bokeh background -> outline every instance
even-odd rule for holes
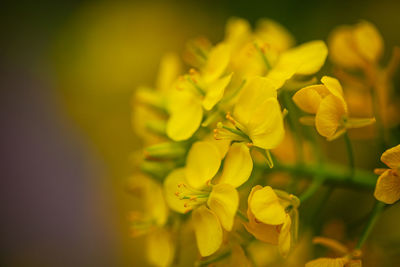
[[[266,0],[230,1],[180,1],[98,1],[41,1],[3,1],[0,5],[0,218],[0,266],[144,266],[142,240],[131,240],[127,218],[128,211],[134,204],[125,190],[125,183],[132,171],[131,152],[140,147],[131,128],[131,96],[137,85],[152,85],[156,74],[159,59],[165,52],[182,50],[187,39],[201,35],[207,36],[214,42],[222,40],[226,20],[232,16],[244,17],[253,23],[259,18],[266,17],[279,21],[291,31],[299,43],[315,39],[324,39],[336,25],[354,23],[361,19],[369,20],[376,25],[384,37],[388,58],[390,48],[400,44],[400,1],[384,0],[270,1]]]

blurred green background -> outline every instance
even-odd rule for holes
[[[384,37],[387,57],[395,44],[400,44],[400,1],[383,0],[379,1],[366,0],[352,1],[337,0],[321,1],[182,1],[150,1],[3,1],[0,5],[0,111],[1,139],[0,143],[1,169],[0,210],[2,219],[0,225],[0,265],[5,266],[143,266],[140,242],[130,239],[127,213],[134,204],[124,190],[125,181],[132,172],[131,154],[139,145],[131,129],[131,96],[137,85],[153,85],[160,57],[167,51],[182,51],[187,39],[201,35],[208,36],[214,43],[222,39],[226,20],[232,16],[243,17],[253,23],[259,18],[268,17],[280,22],[291,31],[299,43],[315,39],[324,39],[336,25],[354,23],[361,19],[369,20],[376,25]]]

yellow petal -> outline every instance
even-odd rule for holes
[[[326,44],[322,41],[317,40],[315,41],[311,41],[301,45],[289,51],[283,56],[288,57],[292,57],[291,61],[295,62],[300,65],[296,71],[296,74],[304,75],[308,75],[316,73],[323,66],[325,61],[328,54],[328,50]]]
[[[236,188],[238,187],[247,181],[252,171],[253,166],[253,162],[250,153],[249,148],[243,143],[234,143],[230,148],[226,156],[224,163],[223,171],[219,181],[219,183],[224,183],[229,184]]]
[[[137,194],[143,202],[144,214],[154,220],[157,225],[163,225],[166,223],[168,216],[168,209],[167,205],[161,185],[157,182],[150,178],[139,174],[134,176],[130,181],[129,185],[129,189],[132,194]]]
[[[232,77],[232,73],[230,74],[225,76],[211,83],[206,89],[206,93],[205,97],[203,101],[203,105],[204,109],[209,110],[211,110],[222,98],[224,94],[224,91],[227,86],[230,82]]]
[[[306,263],[305,267],[344,267],[345,265],[349,260],[344,258],[319,258],[315,260],[313,260],[311,261]]]
[[[316,115],[316,127],[318,132],[323,136],[329,138],[333,136],[336,132],[340,125],[341,125],[343,116],[345,115],[345,112],[342,101],[333,95],[329,95],[322,100],[319,108]]]
[[[283,52],[290,48],[294,43],[294,39],[288,30],[278,23],[272,20],[268,19],[261,19],[257,24],[255,33],[256,37],[260,39],[269,46],[278,52]]]
[[[323,65],[325,61],[328,51],[326,46],[323,41],[312,41],[296,47],[287,51],[282,54],[277,63],[269,73],[268,72],[267,78],[271,79],[275,84],[279,88],[289,79],[295,74],[305,75],[309,75],[314,73],[318,71]]]
[[[248,206],[247,215],[249,222],[245,224],[244,225],[247,231],[252,234],[255,238],[263,242],[269,243],[275,245],[277,245],[279,236],[278,227],[275,225],[265,224],[257,220],[256,219],[250,208],[250,203],[252,199],[255,192],[261,190],[262,186],[258,185],[254,187],[253,187],[249,195],[248,200]]]
[[[203,82],[207,84],[207,83],[214,81],[223,75],[226,69],[230,59],[230,50],[228,45],[221,43],[213,48],[209,54],[208,57],[207,61],[202,73]]]
[[[184,213],[188,210],[187,209],[184,205],[184,201],[179,198],[175,193],[179,191],[177,190],[180,189],[182,193],[186,188],[181,186],[180,188],[177,186],[185,183],[185,172],[184,168],[180,168],[180,169],[173,170],[166,178],[164,182],[164,186],[165,198],[168,205],[171,209],[179,213]],[[190,196],[189,192],[186,193]]]
[[[214,185],[212,190],[208,199],[207,204],[212,211],[216,214],[224,229],[228,231],[232,230],[234,219],[239,203],[239,197],[238,193],[234,187],[228,184],[220,184]]]
[[[160,64],[159,71],[156,84],[158,90],[165,92],[170,91],[172,86],[172,85],[178,77],[180,73],[181,69],[181,63],[179,59],[178,55],[177,55],[173,53],[169,53],[165,55],[164,55],[162,59]]]
[[[321,79],[321,81],[326,87],[329,91],[329,92],[340,99],[343,103],[344,107],[347,113],[347,106],[344,100],[343,95],[343,90],[341,85],[339,81],[335,78],[327,76],[323,76]]]
[[[249,41],[251,37],[251,27],[248,21],[244,19],[238,18],[233,18],[229,19],[226,26],[225,35],[225,42],[231,47],[233,51],[235,51],[241,47],[245,43]]]
[[[199,127],[203,116],[203,110],[201,104],[197,98],[189,92],[183,91],[179,91],[172,99],[170,105],[171,107],[170,116],[167,123],[167,129],[166,129],[168,137],[169,137],[175,141],[185,140],[191,137],[196,131]]]
[[[302,88],[301,90],[297,91],[293,97],[293,100],[299,108],[300,108],[304,111],[309,113],[314,114],[316,113],[319,107],[320,103],[322,99],[322,95],[318,92],[321,91],[326,91],[326,87],[323,85],[313,85]]]
[[[204,206],[201,206],[193,211],[192,216],[192,220],[194,228],[197,243],[201,256],[205,257],[210,255],[217,251],[221,245],[223,240],[223,234],[221,226],[217,216],[216,216],[214,212]]]
[[[379,32],[374,25],[368,22],[364,21],[355,26],[354,33],[354,39],[356,43],[359,53],[368,61],[376,63],[382,55],[383,49],[383,40]]]
[[[385,163],[388,166],[393,169],[398,169],[400,166],[400,145],[398,145],[394,147],[387,150],[383,153],[381,157],[381,161]]]
[[[148,261],[155,266],[163,267],[170,266],[173,260],[175,251],[175,247],[172,238],[171,233],[166,230],[162,228],[160,228],[151,232],[147,237],[146,249],[147,257]]]
[[[348,26],[342,26],[335,29],[330,35],[328,39],[330,57],[333,62],[338,65],[347,68],[356,68],[362,66],[364,63],[362,57],[358,54],[356,46],[354,41],[353,34],[353,28]]]
[[[220,153],[217,148],[213,143],[204,141],[200,141],[193,144],[188,154],[186,162],[186,181],[191,187],[200,189],[206,186],[207,182],[211,181],[211,180],[215,175],[218,171],[221,163]]]
[[[275,225],[279,225],[284,223],[286,218],[286,214],[284,209],[282,205],[280,204],[279,199],[276,194],[271,187],[267,186],[263,188],[254,192],[250,201],[250,209],[253,214],[257,220],[266,224]]]
[[[400,176],[395,172],[391,170],[387,170],[378,178],[374,194],[375,198],[382,202],[386,203],[387,204],[392,204],[400,199]]]
[[[285,257],[288,255],[291,247],[291,219],[289,215],[287,214],[286,213],[286,218],[284,223],[280,231],[279,238],[279,251],[282,256]]]
[[[284,137],[284,131],[283,118],[281,110],[279,103],[276,98],[270,98],[265,100],[252,114],[252,116],[247,126],[247,133],[250,138],[255,146],[266,149],[272,149],[276,147],[280,144]]]
[[[242,90],[237,103],[235,107],[233,115],[240,123],[245,124],[251,119],[253,110],[259,106],[267,99],[272,97],[276,97],[277,94],[276,89],[273,85],[268,79],[260,77],[255,77],[247,81]]]

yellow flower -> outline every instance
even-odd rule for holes
[[[343,256],[335,258],[327,258],[323,257],[307,262],[305,266],[308,267],[361,267],[362,265],[360,258],[361,256],[361,250],[350,251],[347,247],[335,240],[323,237],[316,237],[312,240],[314,244],[320,244],[329,248]]]
[[[347,104],[344,99],[342,87],[337,79],[325,75],[321,80],[322,84],[308,86],[301,89],[293,96],[293,99],[299,108],[308,113],[315,114],[315,117],[305,117],[301,118],[301,121],[306,124],[311,124],[315,123],[316,128],[318,132],[329,140],[335,139],[342,135],[349,128],[360,128],[371,124],[375,122],[375,118],[349,118]]]
[[[160,63],[159,70],[156,83],[155,88],[151,88],[143,86],[137,88],[132,100],[132,124],[134,132],[144,141],[145,145],[154,144],[161,140],[160,135],[165,135],[165,110],[168,97],[173,88],[173,84],[180,74],[181,70],[181,63],[177,55],[172,53],[169,53],[164,55]]]
[[[400,199],[400,144],[394,147],[387,150],[383,153],[381,157],[381,161],[385,163],[390,169],[375,169],[375,173],[380,175],[377,182],[374,194],[375,198],[387,204],[392,204]]]
[[[185,140],[191,137],[199,127],[203,116],[203,109],[209,111],[220,101],[224,94],[225,89],[231,81],[232,74],[226,74],[227,67],[229,63],[230,57],[229,47],[222,43],[212,49],[209,54],[206,62],[200,72],[193,70],[189,74],[182,77],[177,83],[177,90],[174,91],[169,100],[168,107],[170,115],[167,125],[167,135],[175,141]]]
[[[167,228],[165,226],[168,216],[168,208],[164,198],[162,187],[157,183],[148,177],[141,175],[134,176],[129,185],[129,190],[133,195],[138,197],[142,202],[143,211],[136,211],[132,212],[130,217],[132,224],[132,236],[146,235],[146,255],[149,262],[155,266],[163,267],[171,265],[175,252],[175,247],[171,231]]]
[[[329,38],[328,45],[329,43],[330,56],[332,61],[339,66],[352,69],[357,68],[363,68],[369,64],[377,64],[383,52],[384,47],[382,37],[374,25],[366,21],[364,21],[352,26],[343,26],[339,27],[332,32]]]
[[[284,137],[284,132],[283,117],[279,103],[277,99],[277,94],[272,84],[265,78],[259,77],[255,77],[247,82],[242,90],[237,103],[234,108],[232,117],[228,112],[227,119],[234,125],[232,127],[219,123],[216,130],[214,130],[216,139],[225,139],[248,144],[249,146],[253,146],[268,150],[277,147]]]
[[[225,158],[224,165],[220,176],[217,176],[221,162],[221,153],[213,143],[204,141],[200,141],[193,144],[188,154],[185,168],[174,170],[166,179],[164,183],[167,202],[171,209],[180,213],[186,213],[193,210],[192,217],[198,248],[202,256],[209,256],[219,249],[222,243],[223,237],[223,233],[222,228],[228,231],[232,229],[235,215],[239,204],[239,196],[236,188],[243,184],[250,176],[253,164],[246,145],[239,143],[233,144],[230,148]]]
[[[279,54],[290,48],[294,44],[294,40],[290,33],[282,26],[273,20],[263,19],[257,22],[256,28],[253,33],[251,27],[246,20],[238,18],[231,18],[227,24],[224,42],[230,47],[232,56],[231,59],[232,69],[235,74],[233,79],[235,84],[239,84],[244,80],[256,76],[261,76],[265,75],[267,70],[265,62],[265,58],[271,65],[275,63]]]
[[[286,194],[287,199],[279,198],[273,189],[269,186],[263,187],[259,185],[253,187],[248,199],[248,205],[247,214],[249,222],[245,224],[247,231],[254,235],[258,240],[275,245],[278,245],[281,255],[287,256],[291,248],[292,236],[291,232],[292,220],[287,208],[297,214],[297,208],[299,204],[296,197]]]

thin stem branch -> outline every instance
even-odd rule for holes
[[[321,178],[316,177],[311,184],[299,197],[300,202],[302,203],[306,200],[313,196],[316,191],[323,185],[324,181],[324,179],[319,179]]]
[[[352,147],[351,141],[347,132],[347,130],[344,135],[345,142],[346,144],[346,148],[348,156],[348,159],[350,171],[350,176],[352,177],[354,174],[355,170],[354,155]]]
[[[262,169],[265,173],[280,172],[286,172],[290,174],[294,174],[298,176],[303,176],[306,178],[312,179],[316,176],[324,177],[325,183],[345,186],[359,188],[357,189],[363,188],[371,190],[375,187],[377,176],[371,172],[359,169],[355,169],[353,176],[350,176],[348,168],[344,168],[341,165],[325,163],[320,165],[312,164],[298,164],[294,165],[282,164],[275,160],[275,167],[271,169],[266,167],[265,164],[255,164],[255,168]]]
[[[361,248],[369,236],[375,224],[383,210],[383,209],[385,206],[385,204],[377,201],[374,206],[373,210],[363,231],[355,249],[361,249]]]
[[[245,214],[244,214],[238,209],[236,214],[237,214],[238,217],[245,222],[249,222],[249,221]]]

